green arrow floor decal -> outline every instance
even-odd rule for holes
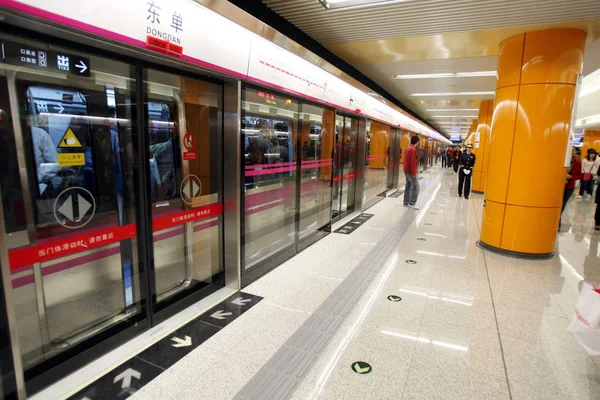
[[[418,263],[414,260],[409,259],[405,261],[407,262],[406,263],[410,264],[414,264]]]
[[[359,361],[352,363],[352,370],[358,374],[366,374],[371,373],[372,369],[371,365],[365,362]]]
[[[394,295],[390,295],[386,298],[390,301],[393,302],[398,302],[402,300],[403,299],[399,296]]]

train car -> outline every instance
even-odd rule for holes
[[[0,0],[2,60],[0,67],[0,132],[3,155],[0,173],[2,228],[0,234],[5,290],[10,303],[11,324],[20,339],[13,349],[22,365],[28,392],[32,393],[210,294],[243,287],[326,235],[344,218],[363,211],[401,183],[401,138],[404,132],[414,132],[443,142],[446,138],[400,111],[373,98],[366,87],[353,86],[340,70],[335,75],[279,45],[288,40],[266,26],[260,28],[261,35],[235,23],[237,8],[227,5],[228,18],[192,0],[147,2],[135,0],[124,6],[116,0],[101,2],[81,0],[78,6],[40,0]],[[101,17],[108,10],[120,10],[109,19]]]

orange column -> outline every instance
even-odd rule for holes
[[[475,135],[477,132],[477,120],[474,120],[470,128],[469,133],[466,140],[465,139],[465,144],[470,144],[474,145],[475,143]]]
[[[585,157],[588,149],[593,148],[597,151],[600,151],[600,131],[596,130],[589,130],[585,129],[584,134],[582,148],[582,156]]]
[[[586,35],[584,31],[572,29],[552,29],[518,35],[504,40],[500,45],[496,93],[491,133],[481,237],[480,243],[484,247],[518,256],[540,257],[551,255],[554,250],[561,209],[566,171],[564,164],[568,143],[577,77],[582,67]]]
[[[472,183],[472,190],[477,193],[484,193],[487,169],[489,141],[491,129],[491,124],[493,112],[493,100],[483,100],[480,105],[479,114],[476,124],[476,130],[471,142],[474,146],[473,152],[477,158],[473,172]]]

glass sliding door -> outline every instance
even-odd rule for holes
[[[355,182],[356,182],[356,154],[358,127],[358,120],[350,117],[336,116],[336,134],[334,163],[333,196],[332,210],[333,222],[337,221],[354,211]]]
[[[140,195],[135,186],[136,134],[134,68],[128,64],[92,54],[86,54],[31,40],[2,37],[6,58],[0,69],[0,140],[3,155],[0,168],[4,222],[10,264],[1,267],[10,269],[13,290],[10,294],[14,305],[24,367],[30,368],[96,335],[125,328],[145,318],[143,303],[146,299],[138,260],[136,218]],[[86,65],[86,71],[76,70],[75,65]]]
[[[343,159],[343,140],[344,120],[344,116],[337,115],[335,125],[334,164],[332,191],[332,221],[335,222],[341,218],[340,211],[342,201],[341,192],[342,187]]]
[[[365,163],[365,186],[363,198],[363,204],[371,204],[378,197],[385,196],[385,192],[387,187],[388,159],[390,140],[390,126],[374,121],[368,120],[367,125],[366,152]]]
[[[300,149],[301,167],[299,190],[300,207],[299,218],[299,239],[301,240],[329,225],[331,221],[331,189],[333,181],[333,169],[335,122],[335,110],[333,109],[306,104],[302,104],[302,108],[299,141],[302,145]]]
[[[400,176],[403,171],[401,171],[401,161],[402,155],[401,140],[402,142],[401,134],[401,130],[397,129],[391,129],[390,144],[390,150],[388,168],[388,190],[397,188],[401,185],[399,184],[404,181]]]
[[[296,198],[297,182],[296,143],[298,135],[299,104],[295,101],[272,93],[248,87],[242,93],[242,145],[244,161],[242,202],[243,206],[242,241],[243,273],[248,272],[266,260],[281,252],[294,247],[296,240]],[[301,149],[307,158],[311,155],[311,149],[308,136]]]
[[[146,133],[149,145],[150,183],[153,235],[154,288],[158,304],[156,310],[160,310],[175,300],[213,284],[223,286],[222,242],[221,167],[221,120],[222,91],[220,85],[180,75],[148,69],[147,74],[147,99],[144,110],[147,118]]]

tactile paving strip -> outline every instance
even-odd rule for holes
[[[366,256],[307,320],[296,331],[284,344],[233,398],[238,400],[259,399],[289,399],[299,383],[318,359],[337,330],[356,305],[393,250],[409,228],[416,217],[417,212],[406,212],[385,236]],[[420,197],[419,205],[425,204],[441,181],[441,174],[434,179]]]

